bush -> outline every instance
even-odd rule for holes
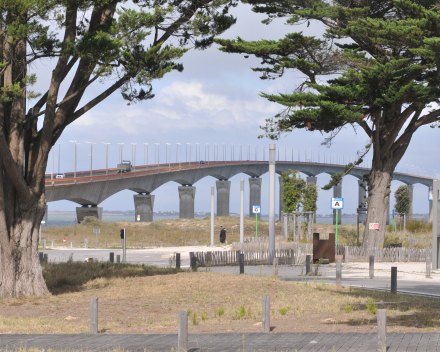
[[[89,225],[90,226],[94,226],[99,227],[106,223],[106,222],[103,221],[96,218],[92,216],[86,216],[80,224],[80,225],[85,226]]]
[[[426,220],[425,219],[419,220],[414,219],[408,222],[407,221],[406,227],[407,231],[414,233],[417,233],[428,232],[432,230],[432,224]]]

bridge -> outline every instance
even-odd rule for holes
[[[132,168],[130,172],[122,173],[114,168],[66,173],[66,179],[54,179],[53,174],[46,175],[46,197],[48,202],[67,200],[77,203],[82,206],[76,208],[78,222],[82,221],[86,216],[93,216],[101,219],[103,208],[97,206],[109,197],[123,190],[129,190],[134,191],[135,219],[145,222],[153,221],[154,196],[152,192],[164,184],[171,181],[178,183],[180,218],[194,218],[194,204],[196,193],[195,183],[204,177],[211,176],[217,179],[216,183],[217,195],[217,216],[229,216],[231,177],[243,172],[249,176],[249,214],[252,214],[252,205],[261,205],[261,176],[269,171],[269,163],[265,161],[217,161],[173,163],[137,166]],[[331,175],[343,171],[344,165],[314,162],[288,161],[278,161],[276,163],[276,173],[280,174],[291,169],[297,170],[307,175],[306,182],[317,184],[317,175],[324,173]],[[412,218],[413,185],[419,183],[429,187],[433,186],[433,179],[428,177],[395,172],[392,178],[407,184],[410,190],[411,203],[409,217]],[[354,167],[349,174],[357,178],[359,186],[358,197],[358,204],[365,203],[366,192],[362,184],[363,175],[368,173],[371,169],[364,167]],[[342,197],[342,182],[333,188],[333,197]],[[336,209],[333,215],[333,224],[336,220]],[[280,194],[282,191],[282,185],[280,176]],[[280,195],[280,217],[282,205]]]

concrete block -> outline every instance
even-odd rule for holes
[[[137,221],[137,218],[139,214],[140,216],[140,222],[152,222],[153,220],[153,213],[155,196],[150,194],[136,194],[138,195],[133,195],[135,207],[135,221]]]
[[[195,199],[196,187],[190,186],[179,186],[178,189],[180,202],[179,203],[179,218],[193,219],[194,217],[194,203]]]
[[[217,195],[217,216],[229,216],[230,191],[231,181],[223,180],[218,180],[220,181],[216,181]]]

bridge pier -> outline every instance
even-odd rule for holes
[[[150,194],[136,194],[138,195],[133,195],[135,207],[135,221],[137,221],[138,214],[140,217],[140,222],[152,222],[153,220],[153,212],[155,196]]]
[[[410,203],[408,215],[408,221],[414,220],[413,219],[413,197],[414,185],[410,184],[412,185],[407,185],[408,189],[409,189]]]
[[[249,187],[250,191],[249,196],[249,217],[253,217],[252,207],[255,205],[261,205],[261,189],[262,179],[258,177],[251,177],[253,178],[249,178]],[[259,219],[261,215],[258,215]]]
[[[194,207],[196,188],[190,185],[185,186],[178,186],[179,198],[179,218],[190,219],[194,219]]]
[[[316,185],[317,183],[317,177],[315,176],[310,176],[306,178],[307,185],[308,184],[312,184]],[[314,223],[316,223],[316,211],[314,211]]]
[[[216,181],[217,195],[217,216],[229,216],[230,191],[230,189],[231,181],[225,180],[218,180],[220,181]]]
[[[335,186],[333,186],[333,197],[336,198],[342,198],[342,180]],[[333,225],[337,224],[336,223],[336,212],[338,212],[338,225],[342,224],[341,223],[341,217],[342,213],[341,209],[333,209]]]
[[[358,180],[358,207],[361,208],[365,208],[367,207],[366,198],[366,187],[365,182],[362,181],[364,180]],[[364,224],[365,226],[366,220],[366,214],[360,212],[359,217],[359,222]]]
[[[87,205],[83,205],[80,207],[76,207],[76,211],[78,224],[82,222],[83,221],[85,217],[94,217],[100,220],[102,220],[102,218],[103,208],[96,205],[91,205],[90,207]]]

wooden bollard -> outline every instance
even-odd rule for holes
[[[120,263],[120,255],[117,255],[116,258],[116,262],[119,263]]]
[[[266,295],[264,297],[263,295],[262,306],[262,332],[265,333],[269,333],[270,331],[270,296]]]
[[[240,274],[244,274],[244,255],[245,254],[241,253],[239,258],[239,262]]]
[[[397,267],[391,267],[391,292],[392,294],[396,294],[397,292]]]
[[[278,262],[279,258],[275,257],[274,259],[273,257],[273,276],[274,278],[278,278]]]
[[[109,261],[110,263],[114,263],[114,252],[110,252],[109,255]]]
[[[341,262],[337,262],[336,265],[336,286],[340,287],[341,286],[342,276],[342,264]]]
[[[44,259],[44,255],[43,252],[39,252],[39,258],[40,264],[43,264]]]
[[[427,253],[426,258],[426,278],[430,278],[431,276],[431,258]]]
[[[90,304],[90,328],[91,334],[97,334],[98,332],[98,297],[91,297]]]
[[[48,261],[48,254],[44,254],[43,259],[43,263],[46,263],[47,265]]]
[[[374,255],[370,255],[369,258],[369,275],[370,279],[373,279],[374,277]]]
[[[43,249],[45,249],[46,245],[46,241],[47,240],[43,239]]]
[[[181,260],[180,253],[176,253],[176,268],[179,269],[180,269],[181,264]]]
[[[310,275],[311,273],[311,255],[306,255],[306,276]]]
[[[378,309],[377,312],[377,335],[378,347],[377,351],[380,352],[386,352],[387,348],[387,341],[386,343],[387,338],[386,334],[387,328],[387,309]]]
[[[179,310],[179,318],[178,339],[178,351],[180,352],[184,352],[188,350],[188,312],[185,310]]]

